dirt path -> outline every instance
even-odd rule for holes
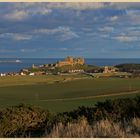
[[[53,99],[39,100],[42,101],[66,101],[79,100],[88,99],[92,99],[104,97],[120,96],[121,95],[128,95],[133,94],[140,93],[140,90],[134,90],[136,91],[131,91],[123,92],[115,93],[102,95],[88,96],[82,97],[68,98],[61,98],[57,99]]]

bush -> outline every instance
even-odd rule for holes
[[[62,122],[64,123],[76,121],[80,118],[84,116],[87,120],[89,123],[93,123],[94,121],[98,121],[106,118],[110,120],[117,121],[129,120],[135,117],[140,117],[140,97],[136,97],[136,98],[129,99],[129,98],[124,99],[108,100],[107,100],[103,102],[99,102],[93,107],[85,107],[83,106],[78,108],[78,109],[68,112],[61,113],[57,114],[57,117],[55,117],[55,121],[58,122]]]
[[[99,102],[92,107],[86,107],[82,106],[74,110],[69,112],[64,112],[55,114],[50,114],[48,110],[43,110],[37,107],[21,104],[21,105],[5,108],[0,110],[0,137],[45,137],[43,136],[52,137],[90,137],[130,137],[129,132],[125,132],[130,130],[131,136],[140,136],[140,130],[139,126],[140,122],[140,97],[131,98],[131,99],[127,98],[123,99],[107,100],[103,102]],[[87,122],[84,125],[83,122]],[[81,123],[82,119],[84,121]],[[129,126],[129,128],[125,126]]]
[[[140,74],[140,64],[136,64],[132,63],[133,64],[129,63],[131,64],[124,64],[116,65],[115,67],[119,68],[119,71],[125,72],[129,72],[133,73],[134,72],[139,72]]]
[[[49,135],[46,135],[46,137],[57,138],[93,138],[91,137],[100,138],[125,138],[140,137],[140,120],[139,118],[135,118],[129,121],[129,123],[125,122],[118,122],[116,123],[112,121],[107,119],[98,121],[90,125],[89,124],[85,118],[82,119],[82,120],[76,123],[70,123],[68,122],[67,124],[59,123],[54,126],[53,129]]]
[[[45,125],[49,123],[50,117],[50,115],[48,111],[44,111],[39,108],[28,106],[22,104],[22,105],[17,106],[13,107],[11,107],[1,110],[0,121],[0,137],[37,137],[41,136],[44,132],[44,122],[45,124]]]

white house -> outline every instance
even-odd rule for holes
[[[35,73],[31,73],[28,75],[33,76],[35,75]]]
[[[25,76],[23,75],[27,75],[25,73],[21,72],[20,75]]]
[[[1,78],[2,76],[6,76],[6,74],[4,73],[0,73]]]

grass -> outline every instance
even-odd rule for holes
[[[52,131],[48,136],[47,134],[44,136],[54,138],[94,138],[92,137],[97,138],[136,138],[140,137],[140,132],[139,134],[140,128],[140,118],[134,118],[128,122],[118,122],[116,123],[110,120],[106,119],[107,120],[103,120],[93,123],[95,124],[89,125],[86,119],[82,119],[79,123],[68,123],[65,125],[62,123],[58,123],[60,124],[55,125]]]
[[[137,95],[140,95],[140,93],[135,93],[127,95],[123,95],[113,96],[113,93],[121,93],[129,91],[138,90],[140,90],[140,79],[106,78],[92,78],[82,75],[66,75],[60,76],[49,75],[47,76],[25,76],[5,77],[1,77],[0,80],[0,106],[2,107],[14,105],[21,103],[34,104],[32,105],[40,106],[44,108],[48,109],[53,112],[69,111],[79,106],[92,106],[98,101],[102,101],[106,99],[112,99],[122,97],[133,97]],[[87,99],[66,100],[62,101],[54,100],[57,99],[66,99],[83,97],[92,96],[102,95],[106,95],[107,94],[111,95],[109,96],[111,97],[102,97]]]
[[[131,74],[132,73],[122,72],[118,72],[116,73],[94,73],[93,76],[130,76]]]
[[[25,85],[29,85],[40,84],[44,83],[45,84],[53,83],[57,81],[64,82],[66,80],[73,80],[79,78],[83,78],[87,77],[87,76],[80,74],[82,75],[76,75],[72,74],[74,75],[60,75],[62,76],[56,75],[48,75],[32,76],[12,76],[0,77],[0,87],[9,86]]]

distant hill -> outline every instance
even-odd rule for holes
[[[122,64],[114,66],[116,67],[120,70],[118,71],[124,72],[128,72],[132,73],[136,72],[140,72],[140,64],[130,63],[126,64]]]

